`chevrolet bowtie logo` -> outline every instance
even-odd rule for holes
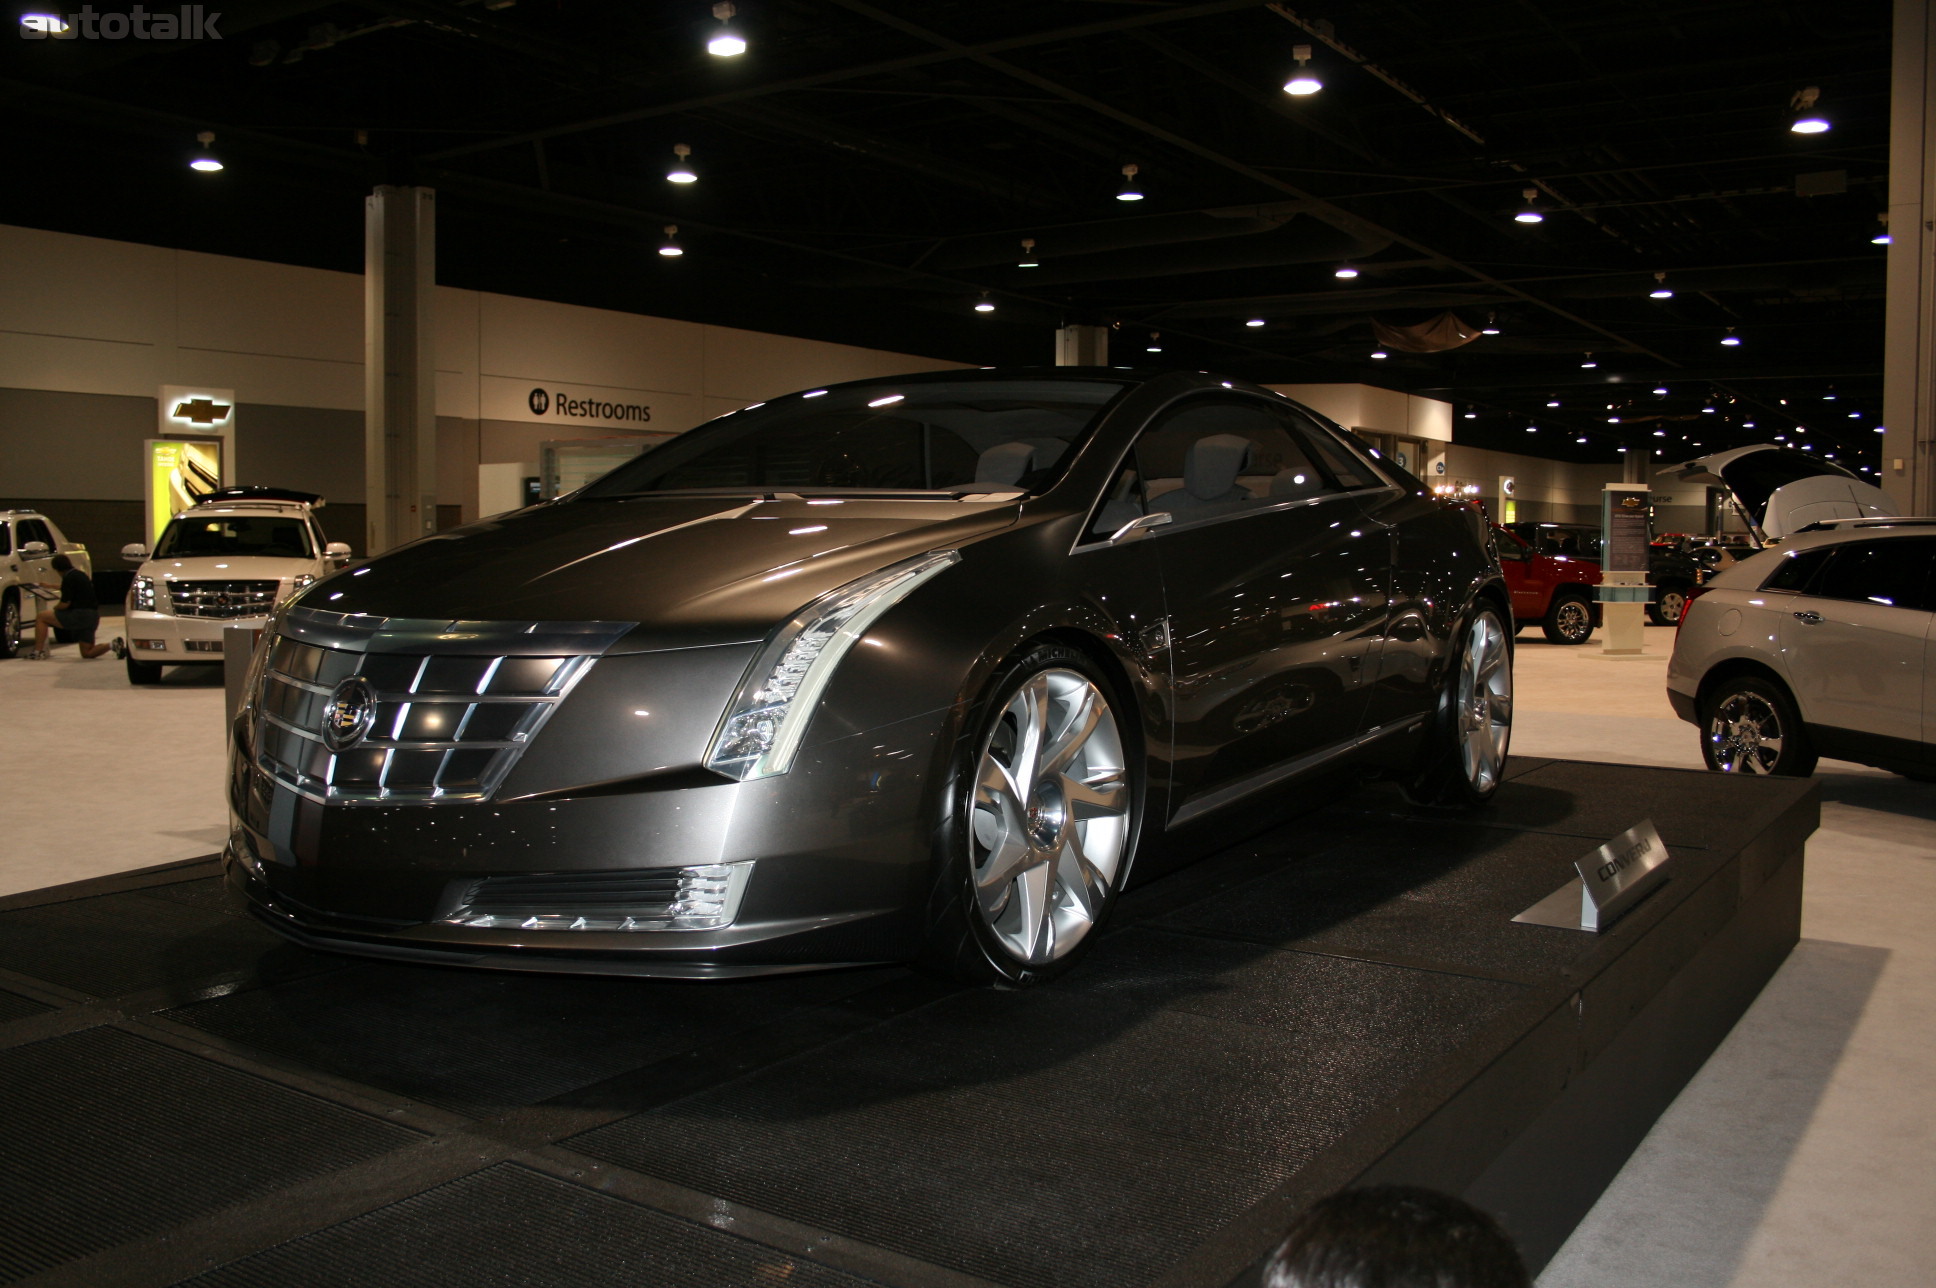
[[[178,402],[172,413],[173,418],[187,420],[197,425],[206,425],[218,423],[227,419],[232,409],[231,405],[218,403],[207,397],[200,396]]]

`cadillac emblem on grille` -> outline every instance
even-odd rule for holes
[[[368,681],[360,675],[352,675],[336,686],[323,709],[321,734],[324,744],[333,752],[341,752],[360,742],[372,727],[376,709],[376,695]]]

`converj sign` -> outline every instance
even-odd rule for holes
[[[75,14],[31,13],[21,16],[19,32],[22,39],[179,41],[224,39],[216,26],[224,14],[220,11],[210,12],[202,5],[183,5],[172,11],[150,11],[138,3],[126,12],[98,12],[89,4]]]

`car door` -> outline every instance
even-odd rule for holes
[[[1158,556],[1168,612],[1174,741],[1172,823],[1181,823],[1269,784],[1287,769],[1349,742],[1360,730],[1366,705],[1369,667],[1383,634],[1392,544],[1387,528],[1372,521],[1292,432],[1289,408],[1245,395],[1208,395],[1182,401],[1151,424],[1131,453],[1144,512],[1173,514],[1147,543]],[[1239,440],[1248,445],[1227,487],[1195,467]]]
[[[1782,656],[1804,720],[1810,725],[1915,744],[1925,741],[1925,711],[1929,702],[1926,658],[1932,626],[1931,567],[1936,561],[1936,537],[1881,537],[1839,545],[1799,593],[1787,599],[1777,627]],[[1820,747],[1824,754],[1835,755],[1833,734]]]

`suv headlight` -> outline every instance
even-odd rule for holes
[[[140,611],[154,611],[156,601],[154,577],[139,575],[132,581],[131,598],[133,607]]]
[[[957,551],[941,551],[900,563],[828,593],[773,633],[750,665],[711,744],[706,767],[741,781],[785,773],[800,743],[812,711],[843,656],[882,613],[927,580],[961,559]]]
[[[318,578],[312,574],[300,574],[288,579],[286,588],[283,592],[282,598],[287,599],[314,583]]]

